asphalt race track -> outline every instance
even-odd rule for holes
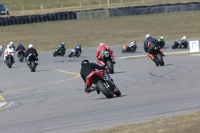
[[[92,62],[96,62],[95,55],[96,48],[83,49],[82,55],[78,58],[68,58],[69,48],[65,57],[52,57],[53,51],[39,53],[39,65],[34,73],[30,71],[25,62],[20,63],[15,56],[15,62],[12,68],[8,68],[1,57],[0,62],[0,72],[1,76],[0,85],[1,83],[0,93],[2,93],[1,102],[7,102],[6,105],[0,108],[0,133],[67,133],[82,132],[114,126],[151,120],[157,118],[172,116],[185,113],[200,111],[200,89],[199,85],[200,75],[200,56],[176,56],[164,57],[165,66],[161,67],[157,67],[149,58],[128,59],[122,60],[116,60],[115,71],[112,75],[122,93],[122,97],[108,99],[102,94],[97,95],[96,92],[85,94],[84,89],[84,83],[79,75],[80,69],[80,64],[83,59],[88,59]],[[110,46],[114,51],[115,58],[134,55],[144,55],[143,45],[138,45],[137,53],[131,53],[121,54],[122,46]],[[172,42],[168,42],[163,50],[164,52],[189,51],[180,49],[171,50]]]

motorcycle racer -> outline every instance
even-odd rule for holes
[[[130,48],[136,47],[137,49],[137,46],[136,41],[133,41],[128,44],[124,46],[127,48],[124,50],[128,49],[132,49]]]
[[[151,53],[150,51],[151,51],[152,46],[157,45],[158,45],[158,43],[157,39],[153,38],[152,38],[150,34],[146,34],[146,39],[144,43],[144,50],[151,59],[153,61],[154,61],[154,57]],[[163,53],[161,48],[160,47],[160,52],[162,56],[165,56]]]
[[[5,49],[4,56],[4,62],[6,62],[6,58],[8,55],[9,52],[11,54],[13,58],[13,62],[15,62],[14,59],[15,51],[13,47],[11,46],[13,45],[7,45],[7,48]]]
[[[83,60],[81,64],[82,68],[81,66],[81,70],[80,72],[81,76],[85,83],[85,90],[86,94],[88,94],[92,91],[96,90],[98,95],[100,93],[98,89],[95,88],[97,87],[91,87],[92,85],[92,83],[89,79],[88,81],[88,76],[89,76],[91,72],[95,71],[95,69],[102,70],[106,70],[104,69],[108,70],[107,69],[106,67],[103,67],[95,63],[91,63],[87,60]],[[111,81],[115,84],[114,81],[109,74],[108,74]]]
[[[107,52],[111,53],[111,57],[113,64],[115,64],[113,52],[108,46],[107,47],[105,43],[100,43],[99,47],[97,48],[96,55],[97,59],[97,63],[102,64],[100,65],[105,66],[104,62],[102,60],[102,55],[101,51],[109,51]]]
[[[32,44],[29,44],[29,47],[26,52],[25,57],[26,58],[25,61],[27,61],[29,57],[27,56],[30,54],[35,54],[36,57],[38,62],[39,58],[38,60],[37,56],[38,58],[38,54],[35,48],[34,49]]]
[[[81,46],[83,45],[79,44],[74,48],[76,56],[79,52],[82,53],[82,51]]]
[[[17,49],[16,50],[17,56],[19,59],[19,53],[18,53],[21,48],[24,52],[25,50],[24,46],[20,43],[19,42]]]

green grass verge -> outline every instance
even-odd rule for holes
[[[152,121],[140,123],[138,124],[132,124],[119,126],[105,129],[92,131],[88,132],[89,133],[199,133],[200,131],[200,112],[196,113],[193,113],[182,115],[177,116],[173,117],[156,119]]]
[[[178,40],[185,34],[189,38],[200,38],[200,33],[199,35],[200,27],[199,23],[200,21],[200,11],[191,11],[189,12],[170,13],[164,14],[156,14],[148,15],[130,16],[116,17],[91,19],[73,20],[50,22],[38,23],[22,25],[17,25],[0,27],[1,32],[0,33],[0,44],[3,44],[4,48],[10,41],[13,41],[15,45],[20,42],[26,46],[31,43],[40,51],[47,51],[55,49],[56,46],[63,41],[66,43],[66,48],[72,48],[80,42],[84,47],[89,47],[98,46],[100,42],[104,42],[108,45],[112,45],[125,44],[135,39],[139,44],[145,40],[145,36],[148,32],[154,37],[164,36],[165,40]]]

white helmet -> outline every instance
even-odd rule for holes
[[[162,36],[159,38],[163,40],[165,38]]]
[[[13,45],[13,42],[8,43],[11,45]]]
[[[105,45],[106,47],[105,43],[102,42],[102,44],[101,42],[99,46]]]
[[[29,48],[32,48],[34,46],[31,44],[29,44]]]
[[[65,45],[65,43],[63,42],[60,44]]]
[[[8,44],[7,47],[8,48],[11,46]]]
[[[186,40],[186,36],[183,36],[182,39]]]
[[[150,37],[152,36],[150,34],[146,34],[146,39]]]
[[[129,45],[129,47],[133,47],[131,46],[136,45],[136,41],[132,41]]]

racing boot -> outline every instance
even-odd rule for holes
[[[152,59],[150,60],[154,61],[154,56],[152,54],[148,53],[146,54]]]
[[[165,56],[163,53],[162,49],[160,49],[160,52],[162,56]]]

